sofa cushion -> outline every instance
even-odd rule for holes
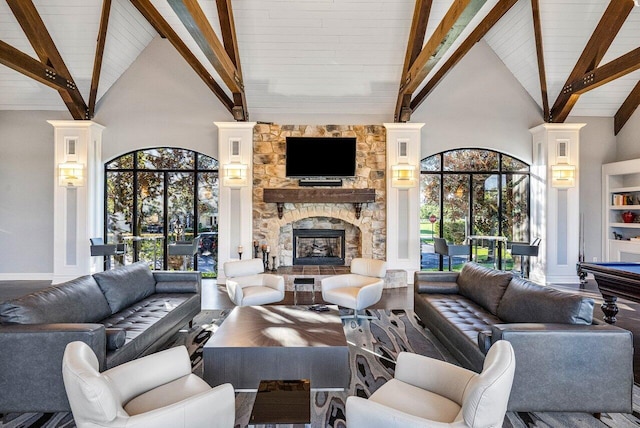
[[[469,262],[464,265],[457,279],[460,294],[472,300],[496,316],[498,305],[512,277],[512,273],[486,268],[473,262]]]
[[[588,297],[560,291],[549,288],[518,278],[513,278],[508,286],[498,307],[497,315],[505,322],[514,323],[524,322],[529,323],[549,323],[582,324],[590,325],[593,320],[594,299]]]
[[[111,311],[106,299],[93,277],[88,275],[35,292],[14,300],[4,302],[0,304],[0,323],[23,324],[71,323],[90,323],[99,321],[110,315]]]
[[[138,262],[132,264],[108,271],[97,273],[93,275],[104,295],[111,309],[111,313],[115,313],[155,293],[155,288],[156,282],[154,277],[146,262]]]

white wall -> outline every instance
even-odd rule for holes
[[[578,173],[580,182],[580,212],[584,220],[584,239],[585,261],[593,261],[594,256],[600,260],[602,243],[602,209],[601,205],[602,197],[602,164],[615,161],[616,145],[616,139],[613,132],[613,118],[599,117],[579,117],[569,116],[566,122],[587,124],[580,132],[580,156]]]
[[[615,161],[620,161],[640,158],[640,108],[638,108],[617,135],[617,153]]]
[[[0,156],[0,280],[2,274],[15,272],[34,273],[21,279],[49,279],[53,268],[53,203],[54,177],[55,173],[53,127],[45,121],[49,119],[71,119],[69,113],[57,111],[0,111],[0,141],[2,149]]]
[[[195,73],[167,39],[156,37],[101,99],[97,106],[94,121],[106,127],[103,136],[103,159],[108,160],[136,149],[162,146],[187,148],[217,158],[217,129],[213,121],[233,121],[232,116],[213,93]]]
[[[422,158],[456,147],[487,148],[504,152],[530,164],[532,157],[531,149],[532,139],[529,128],[543,123],[542,111],[485,41],[480,41],[471,50],[449,73],[412,115],[411,121],[426,123],[422,130]]]

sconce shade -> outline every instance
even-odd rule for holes
[[[79,187],[84,186],[84,165],[79,163],[73,162],[60,163],[58,167],[59,175],[59,186],[66,187]]]
[[[560,164],[551,166],[552,174],[552,187],[557,188],[570,188],[575,186],[575,182],[576,168],[574,165],[564,164]]]
[[[223,178],[223,184],[228,187],[243,187],[248,185],[247,176],[247,170],[248,168],[246,164],[235,163],[231,163],[223,166],[224,175]]]
[[[415,176],[415,172],[416,168],[414,165],[404,164],[399,164],[395,165],[392,165],[392,186],[400,188],[409,188],[414,187],[417,183]]]

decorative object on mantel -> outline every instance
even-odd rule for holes
[[[359,219],[363,203],[375,202],[375,189],[335,189],[285,188],[264,189],[263,196],[263,202],[277,203],[278,218],[282,218],[284,213],[284,203],[353,203],[355,211],[355,217]]]

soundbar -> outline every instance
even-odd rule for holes
[[[326,186],[342,186],[342,179],[299,179],[299,186],[303,187]]]

